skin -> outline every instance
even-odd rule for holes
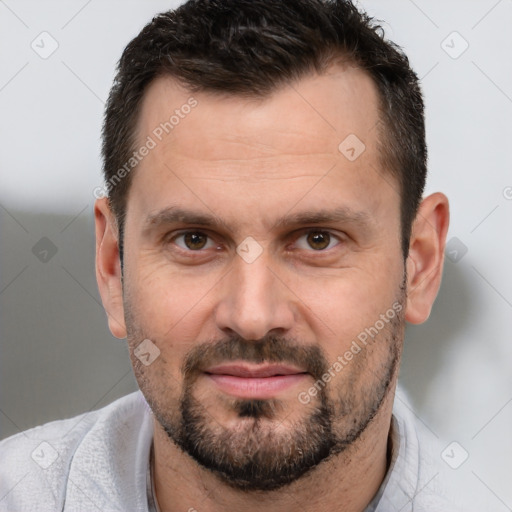
[[[449,214],[447,198],[438,192],[423,199],[412,229],[409,258],[404,262],[401,250],[398,184],[380,164],[377,149],[377,91],[370,78],[362,71],[350,66],[336,66],[321,76],[313,75],[283,87],[261,100],[201,92],[192,94],[168,76],[155,80],[144,97],[138,129],[141,144],[161,122],[193,96],[199,104],[137,165],[128,197],[124,246],[124,274],[121,280],[117,224],[105,198],[96,201],[97,279],[112,333],[119,338],[127,337],[135,375],[154,413],[155,486],[160,510],[244,511],[326,510],[362,511],[376,493],[387,471],[387,445],[405,321],[420,323],[427,319],[440,284]],[[186,380],[182,366],[194,353],[208,364],[221,343],[232,338],[249,358],[274,336],[292,359],[305,348],[314,348],[329,367],[350,348],[357,335],[377,322],[395,303],[404,308],[306,405],[297,396],[315,384],[314,371],[267,402],[274,407],[269,415],[239,417],[236,401],[198,371]],[[308,426],[322,399],[331,406],[333,443],[331,455],[286,485],[266,490],[244,489],[201,464],[170,439],[180,434],[180,402],[186,387],[211,439],[210,448],[249,461],[257,447],[263,460],[280,457],[298,426]],[[174,206],[214,216],[219,224],[206,227],[187,222],[162,223],[160,212]],[[343,208],[344,218],[314,222],[279,223],[284,216]],[[367,148],[355,161],[349,161],[337,148],[349,134],[356,134]],[[142,365],[132,351],[147,337],[161,352],[149,366]],[[249,264],[235,250],[249,236],[256,240],[263,252]],[[199,231],[210,237],[204,249],[190,250],[185,243],[182,230]],[[315,232],[328,248],[313,249],[307,230]],[[232,436],[223,446],[221,434]],[[311,438],[306,436],[305,449],[311,448]],[[350,439],[355,425],[361,429]]]

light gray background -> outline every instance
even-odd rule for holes
[[[0,138],[2,145],[0,195],[1,236],[0,255],[1,346],[0,359],[0,439],[35,425],[101,407],[136,388],[124,342],[111,337],[97,291],[94,274],[93,189],[101,184],[99,149],[103,108],[121,50],[155,13],[174,7],[175,1],[52,1],[0,0]],[[427,124],[430,158],[428,192],[441,190],[450,197],[452,217],[447,258],[442,288],[428,323],[408,327],[400,382],[408,392],[415,412],[436,438],[460,443],[453,454],[460,458],[466,449],[470,458],[451,476],[490,495],[495,511],[512,510],[512,347],[510,331],[512,314],[512,154],[512,30],[512,1],[373,0],[360,2],[363,7],[382,21],[388,37],[403,46],[422,81],[427,107]],[[58,42],[58,49],[45,60],[31,48],[31,43],[40,44],[43,30]],[[43,236],[51,240],[57,252],[45,263],[31,251]]]

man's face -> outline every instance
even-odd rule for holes
[[[371,79],[357,68],[334,68],[326,75],[309,77],[279,90],[263,100],[187,92],[169,78],[159,78],[147,90],[137,128],[141,147],[150,135],[156,143],[136,168],[128,197],[124,239],[124,313],[133,366],[139,385],[161,426],[178,446],[229,484],[240,489],[275,489],[297,478],[322,461],[354,444],[394,387],[403,336],[404,270],[400,239],[400,203],[397,183],[379,164],[377,94]],[[146,338],[161,352],[149,366],[142,363],[132,352]],[[180,120],[159,141],[154,131],[178,109]],[[272,376],[249,373],[266,367]],[[192,98],[198,103],[192,108],[183,108]]]

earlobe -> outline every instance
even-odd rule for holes
[[[406,320],[411,323],[418,324],[427,320],[440,286],[444,260],[444,251],[449,222],[449,207],[448,200],[444,194],[436,193],[424,199],[420,206],[413,225],[407,262],[407,305],[405,315]]]
[[[115,218],[109,206],[107,198],[102,198],[97,200],[94,207],[96,236],[96,276],[101,299],[107,315],[110,330],[116,338],[126,338],[126,329],[124,319],[124,313],[121,274],[119,254],[118,233]]]

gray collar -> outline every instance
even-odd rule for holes
[[[147,480],[146,478],[147,486],[148,512],[160,512],[160,511],[156,497],[154,482],[153,468],[154,464],[154,445],[152,441],[150,452],[150,458],[147,473]]]

